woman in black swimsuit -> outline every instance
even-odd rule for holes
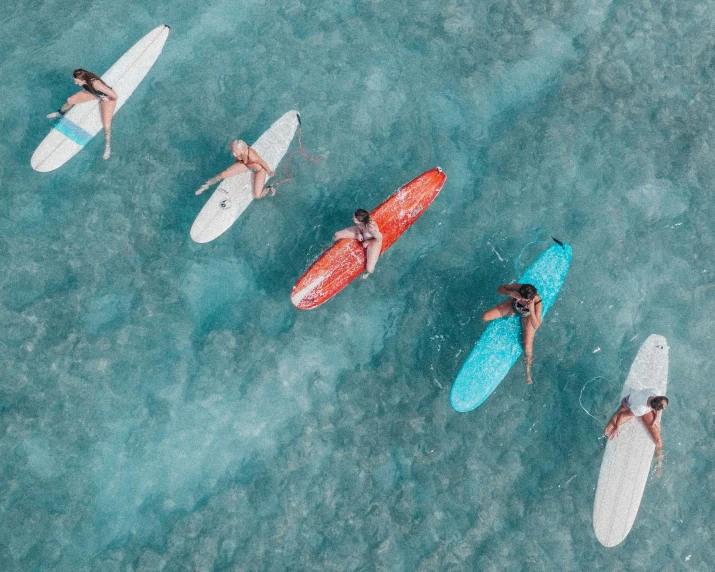
[[[540,327],[542,320],[542,300],[535,287],[530,284],[502,284],[497,291],[501,295],[511,297],[483,313],[483,320],[488,322],[499,318],[517,315],[521,317],[522,335],[522,343],[526,360],[526,375],[528,384],[532,383],[530,368],[533,361],[533,341],[536,330]]]
[[[111,137],[111,125],[118,95],[95,74],[82,69],[75,69],[73,73],[74,82],[83,88],[83,90],[69,97],[66,102],[58,111],[48,114],[47,118],[51,119],[65,115],[74,105],[91,101],[96,99],[100,100],[101,118],[105,133],[105,150],[103,156],[105,160],[109,158],[111,153],[110,141]]]

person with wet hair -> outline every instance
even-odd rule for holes
[[[269,193],[275,196],[275,189],[271,186],[263,187],[267,176],[273,177],[274,173],[256,151],[248,146],[243,140],[234,140],[229,143],[229,147],[236,161],[235,163],[214,177],[206,181],[194,194],[200,195],[212,185],[219,182],[224,179],[250,171],[253,173],[253,195],[255,199],[260,199],[264,197]]]
[[[342,239],[356,239],[366,251],[366,270],[361,277],[366,278],[374,271],[376,263],[381,252],[383,237],[376,222],[371,218],[369,212],[363,209],[357,209],[353,215],[353,221],[355,225],[334,233],[333,240],[336,241]]]
[[[656,445],[656,455],[658,463],[658,468],[655,475],[659,477],[662,473],[662,442],[658,417],[658,412],[663,411],[667,408],[669,401],[667,397],[658,395],[658,390],[654,388],[644,388],[623,398],[620,406],[607,425],[604,431],[604,435],[613,440],[618,436],[620,427],[634,417],[639,417],[651,436]]]
[[[526,362],[526,373],[527,385],[532,383],[530,369],[533,362],[533,343],[536,330],[540,327],[542,320],[542,300],[534,285],[513,283],[501,285],[496,292],[509,298],[483,313],[483,320],[487,322],[500,318],[517,315],[521,318],[522,334],[522,344]]]
[[[75,84],[82,87],[81,91],[69,97],[64,105],[58,110],[47,115],[48,120],[63,116],[75,105],[97,99],[100,101],[101,119],[105,134],[105,150],[103,156],[105,160],[109,158],[111,153],[111,125],[118,98],[117,93],[110,87],[106,85],[98,75],[83,69],[79,68],[74,70],[73,77]]]

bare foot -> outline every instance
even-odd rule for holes
[[[365,279],[369,277],[370,275],[370,273],[366,271],[361,275],[361,279]]]
[[[202,185],[199,189],[195,191],[195,195],[200,195],[205,191],[207,190],[209,186],[207,185]]]
[[[60,115],[62,114],[57,111],[53,112],[52,112],[46,115],[46,118],[51,119],[52,119],[62,116]]]
[[[110,146],[106,146],[105,149],[103,156],[104,161],[105,160],[109,159],[109,158],[111,154],[111,148]]]

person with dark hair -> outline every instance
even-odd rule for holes
[[[363,279],[368,277],[374,270],[376,263],[381,252],[383,237],[376,222],[371,218],[369,212],[363,209],[357,209],[353,215],[353,221],[355,225],[334,233],[333,240],[336,241],[342,239],[353,239],[358,240],[366,251],[366,270],[362,276]]]
[[[658,463],[658,468],[656,474],[659,478],[662,473],[662,442],[658,420],[658,412],[663,411],[667,408],[669,401],[667,397],[658,395],[658,390],[654,388],[644,388],[623,398],[620,406],[607,425],[603,434],[612,440],[618,436],[620,427],[634,417],[639,417],[650,434],[656,445],[656,455]]]
[[[501,285],[496,292],[511,299],[502,302],[483,313],[483,320],[487,322],[500,318],[516,315],[520,316],[522,329],[522,343],[526,361],[526,374],[527,384],[531,384],[532,380],[530,370],[533,359],[533,342],[536,330],[540,327],[542,320],[542,300],[535,287],[530,284],[520,284],[516,283]]]
[[[256,200],[264,197],[269,193],[273,196],[276,194],[273,186],[263,187],[267,176],[273,177],[274,173],[256,151],[250,147],[242,140],[234,140],[229,143],[229,147],[236,161],[235,163],[214,177],[206,181],[194,194],[199,195],[212,185],[219,182],[224,179],[250,171],[254,173],[253,180],[253,195]]]
[[[81,86],[83,90],[69,97],[66,102],[58,111],[48,114],[46,118],[51,119],[63,116],[76,104],[88,102],[97,98],[100,102],[101,117],[105,135],[105,150],[103,156],[105,160],[109,158],[111,153],[110,143],[111,139],[111,124],[118,97],[111,87],[107,86],[98,75],[80,68],[74,70],[73,78],[76,85]]]

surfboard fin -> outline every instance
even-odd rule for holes
[[[563,242],[559,240],[552,236],[551,235],[552,240],[556,243],[563,248],[564,248],[564,246]]]

